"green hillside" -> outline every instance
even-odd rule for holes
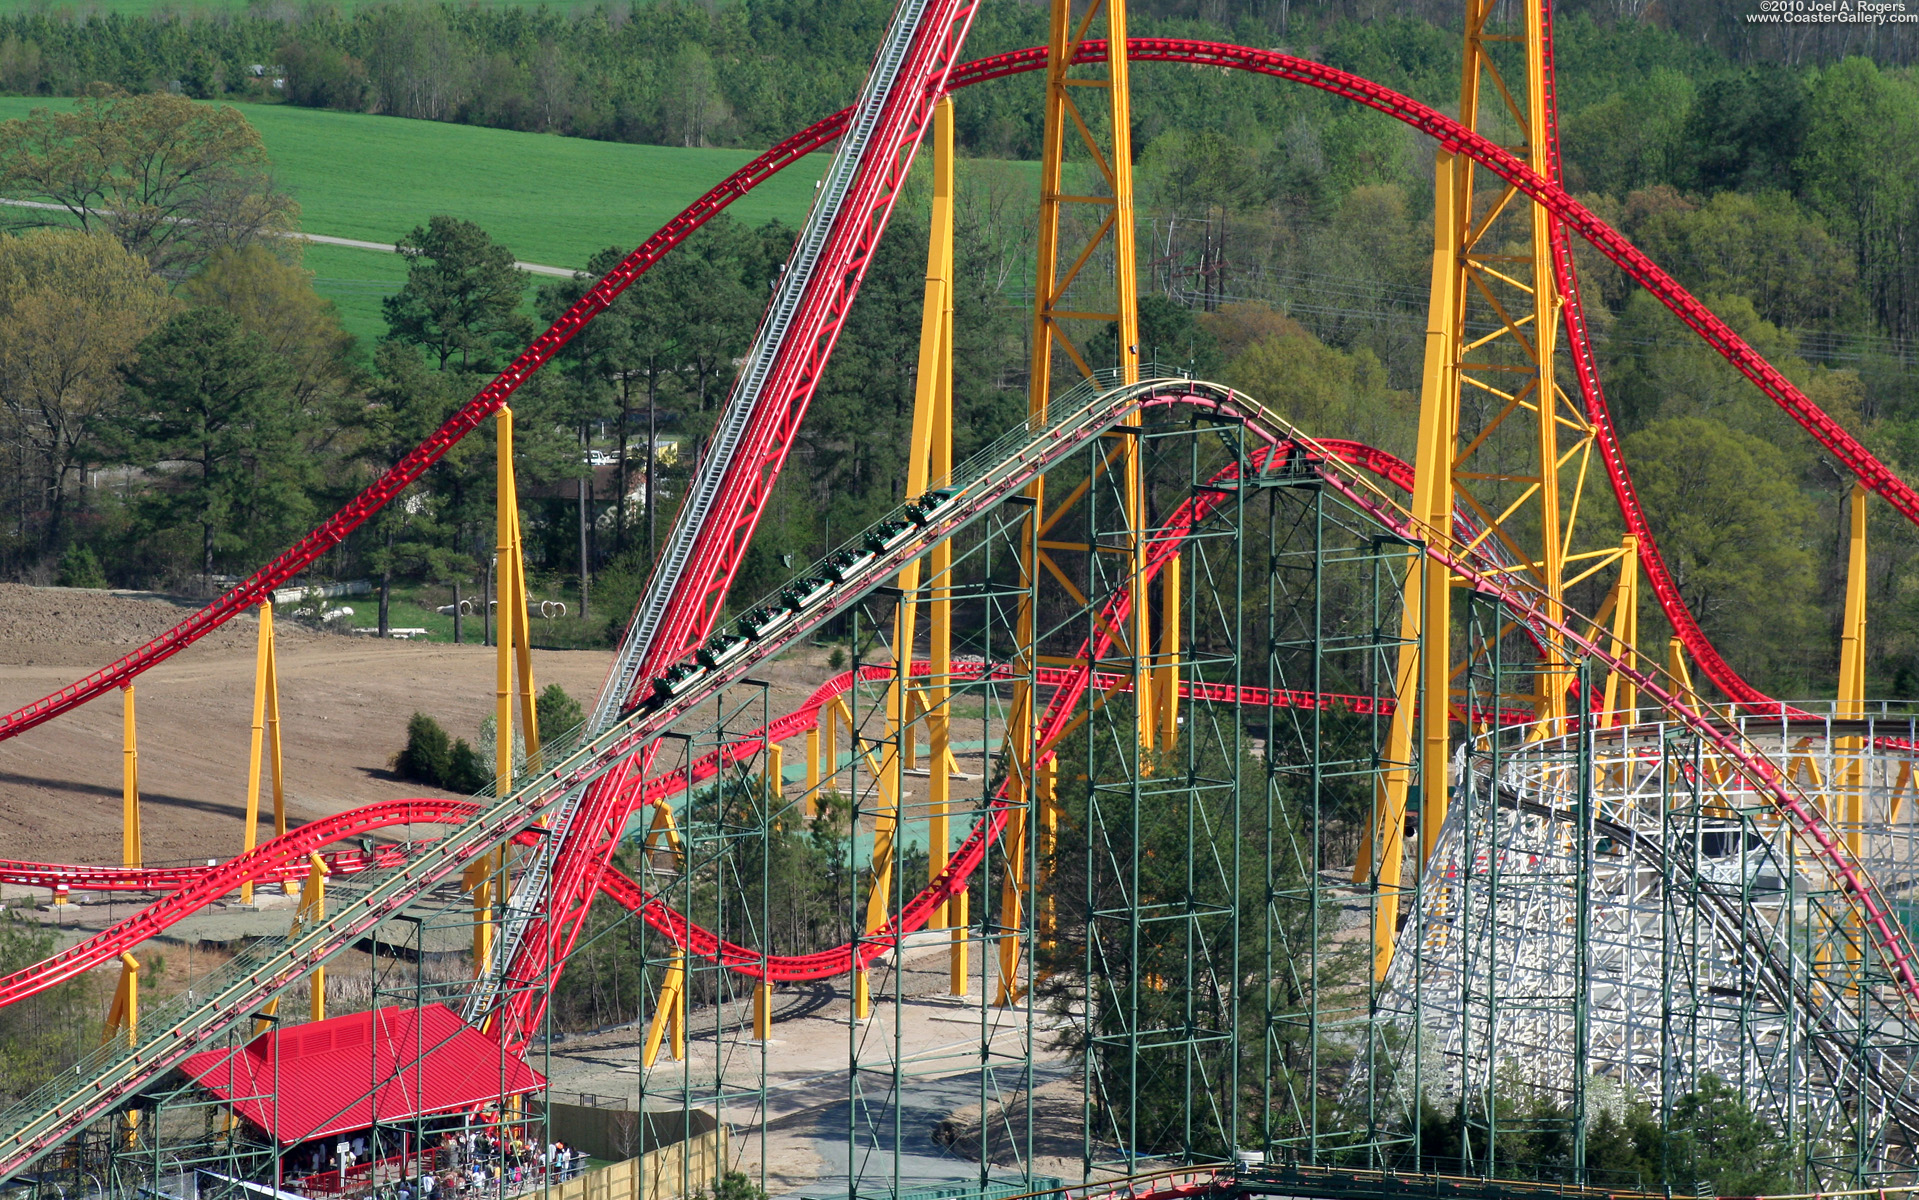
[[[225,19],[246,14],[255,7],[253,0],[194,0],[184,3],[161,0],[62,0],[50,4],[45,0],[0,0],[0,16],[18,13],[46,13],[80,18],[112,15],[138,17],[161,13],[187,18]],[[542,7],[561,13],[591,9],[599,0],[487,0],[483,4],[470,0],[474,7],[535,9]],[[346,12],[368,7],[388,0],[341,0],[330,6]]]
[[[316,234],[390,243],[437,212],[458,215],[480,224],[523,261],[575,268],[608,244],[631,248],[753,154],[749,151],[642,146],[276,105],[248,105],[243,110],[267,143],[275,175],[302,205],[302,228]],[[337,303],[350,330],[366,341],[382,332],[379,299],[397,289],[405,274],[399,257],[351,248],[311,246],[306,257],[319,290]],[[801,166],[777,177],[729,210],[752,224],[776,217],[797,225],[825,160]],[[31,108],[64,102],[0,96],[0,119],[24,116]]]

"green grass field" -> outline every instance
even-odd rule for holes
[[[224,14],[244,14],[256,0],[0,0],[0,14],[37,11],[82,17],[97,15],[145,16],[163,12],[187,17]],[[463,0],[463,4],[492,8],[533,8],[542,4],[555,11],[565,13],[595,8],[606,0]],[[335,0],[332,6],[347,11],[390,0]]]
[[[609,244],[630,249],[753,154],[749,151],[639,146],[277,105],[239,105],[266,142],[276,176],[302,205],[302,228],[311,233],[390,243],[436,213],[473,219],[524,261],[573,268]],[[379,301],[404,282],[404,266],[399,257],[366,250],[312,245],[306,257],[320,291],[338,304],[347,327],[366,343],[383,331]],[[826,159],[816,161],[791,168],[728,210],[737,218],[755,224],[774,217],[798,225]],[[0,120],[23,116],[33,107],[68,103],[0,96]]]

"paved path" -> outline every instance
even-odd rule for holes
[[[391,253],[398,253],[394,244],[298,232],[277,235],[313,243]],[[514,265],[520,269],[532,274],[557,277],[570,277],[576,273],[571,269],[536,263],[516,261]],[[0,199],[0,206],[70,212],[66,205],[13,199]]]

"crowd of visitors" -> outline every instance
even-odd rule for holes
[[[373,1200],[454,1200],[459,1197],[479,1198],[491,1195],[514,1195],[545,1183],[557,1183],[583,1172],[586,1155],[562,1141],[530,1142],[508,1133],[504,1138],[491,1130],[447,1130],[422,1156],[402,1155],[376,1163],[369,1161],[365,1138],[343,1139],[334,1146],[330,1162],[300,1183],[309,1194],[348,1195]],[[383,1168],[390,1164],[396,1168],[390,1177]]]

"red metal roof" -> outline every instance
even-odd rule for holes
[[[417,1116],[470,1109],[501,1097],[541,1090],[546,1081],[522,1059],[439,1003],[418,1009],[390,1007],[267,1031],[238,1049],[205,1052],[186,1058],[181,1069],[283,1145]]]

